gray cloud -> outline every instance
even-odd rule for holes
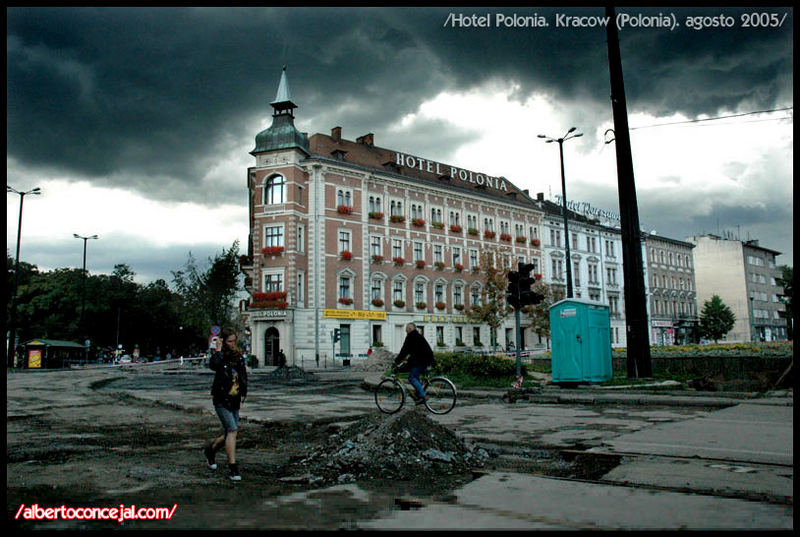
[[[22,170],[53,173],[70,178],[87,178],[97,185],[125,187],[154,199],[208,202],[243,200],[244,185],[227,188],[245,173],[238,162],[247,162],[255,134],[268,123],[281,65],[288,62],[293,95],[299,106],[297,126],[313,134],[340,124],[349,138],[375,131],[377,144],[424,154],[433,146],[440,155],[472,136],[470,132],[444,132],[442,123],[417,124],[412,141],[389,128],[441,90],[465,90],[495,79],[520,84],[514,97],[523,100],[534,93],[548,93],[564,103],[582,102],[582,109],[596,111],[595,117],[579,118],[583,131],[590,132],[610,117],[606,37],[604,28],[568,29],[555,26],[555,15],[605,15],[602,8],[511,8],[15,8],[7,9],[7,158]],[[792,8],[758,8],[760,12],[789,13],[780,28],[741,28],[742,8],[626,8],[617,11],[643,15],[674,14],[682,26],[674,31],[656,28],[626,28],[620,34],[629,112],[646,111],[655,114],[715,115],[721,112],[791,106],[793,101]],[[450,14],[545,16],[549,28],[452,28],[445,25]],[[686,16],[715,16],[721,13],[735,18],[737,28],[693,30],[684,26]],[[732,201],[681,225],[701,225],[738,209]],[[585,192],[584,199],[597,194],[597,205],[616,201],[615,193]],[[681,205],[658,199],[671,209],[657,215],[667,221]],[[761,217],[756,209],[739,217],[755,226]],[[224,179],[224,188],[216,198],[207,194]]]

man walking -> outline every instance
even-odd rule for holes
[[[433,352],[425,337],[416,329],[415,323],[408,323],[406,327],[407,336],[402,347],[395,360],[395,365],[398,366],[408,357],[406,364],[409,371],[409,381],[416,391],[416,393],[411,393],[411,395],[418,405],[424,403],[426,396],[419,378],[434,361]]]

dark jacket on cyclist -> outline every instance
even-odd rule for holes
[[[417,330],[413,330],[408,334],[400,351],[395,360],[395,364],[400,364],[406,356],[409,356],[407,367],[422,366],[426,367],[431,365],[434,361],[433,351],[424,336]]]

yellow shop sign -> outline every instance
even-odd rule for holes
[[[386,320],[386,311],[380,311],[350,310],[332,309],[324,309],[324,318],[349,319],[383,320]]]

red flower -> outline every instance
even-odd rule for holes
[[[345,250],[340,253],[341,257],[341,259],[346,260],[351,260],[353,256],[352,252]]]

